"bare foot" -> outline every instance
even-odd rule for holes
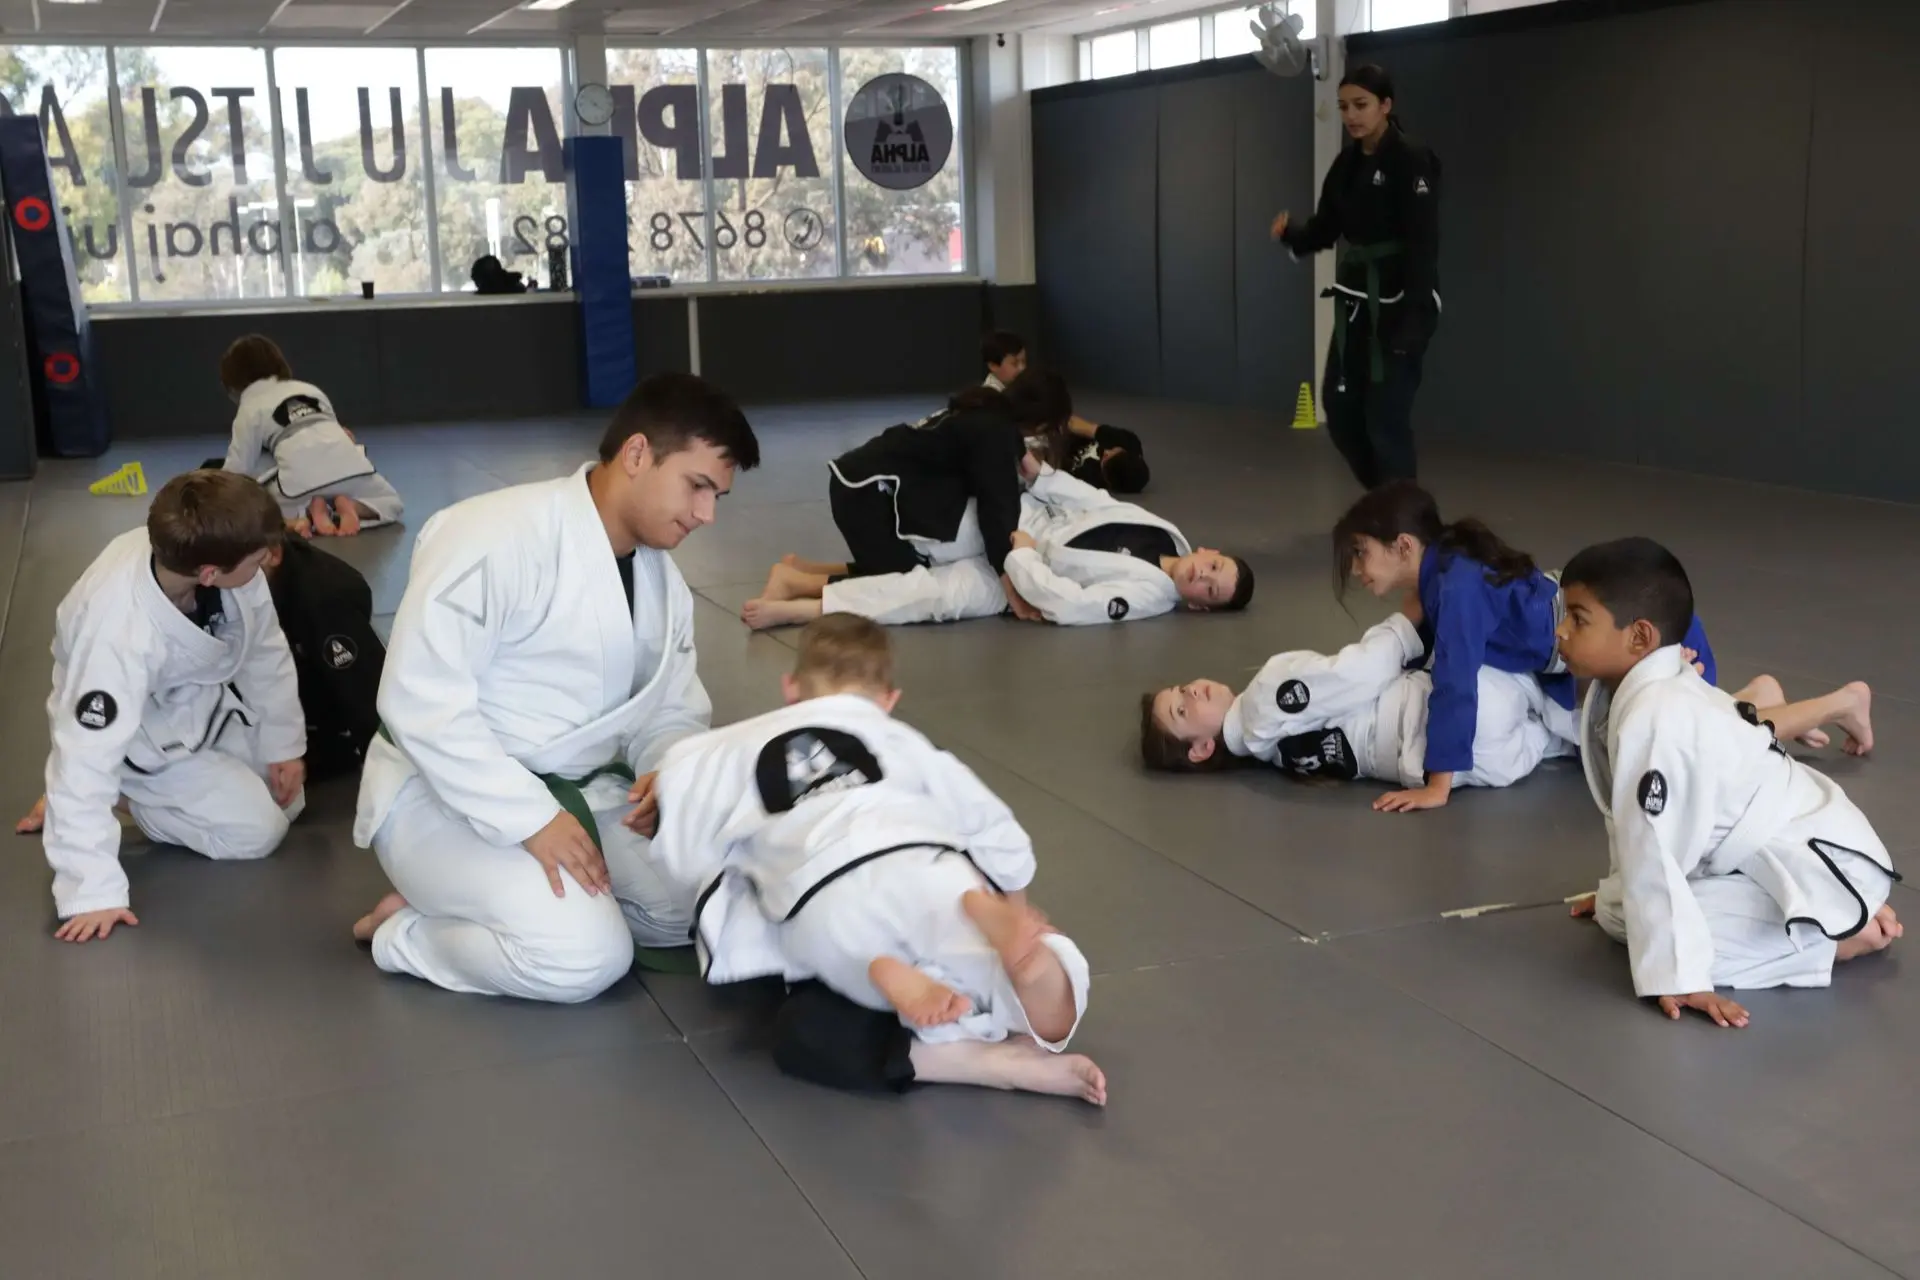
[[[845,573],[847,566],[843,563],[812,561],[790,553],[781,558],[780,564],[799,572],[811,575],[832,575]]]
[[[308,520],[314,534],[321,536],[331,536],[337,533],[330,505],[324,497],[315,497],[310,503],[308,509]]]
[[[1744,701],[1763,711],[1768,708],[1786,704],[1784,691],[1778,680],[1770,675],[1763,674],[1755,678],[1735,694],[1736,701]]]
[[[1015,1036],[1001,1042],[962,1041],[937,1044],[915,1041],[910,1051],[916,1081],[928,1084],[951,1083],[1079,1098],[1098,1107],[1107,1105],[1107,1082],[1103,1072],[1085,1055],[1051,1053],[1027,1037]]]
[[[948,1024],[966,1016],[972,1009],[971,1000],[893,956],[883,956],[874,960],[869,966],[869,978],[894,1008],[910,1026],[923,1029]]]
[[[1823,729],[1815,728],[1801,734],[1797,740],[1804,745],[1815,750],[1823,749],[1829,745],[1831,741],[1830,737]]]
[[[382,898],[373,910],[354,923],[352,930],[353,938],[359,942],[370,942],[378,928],[389,918],[409,904],[398,892],[390,892]]]
[[[805,572],[783,564],[773,566],[761,598],[772,601],[788,601],[807,597],[810,593],[805,589],[811,585]]]
[[[1847,739],[1842,748],[1847,755],[1864,756],[1872,751],[1873,735],[1871,723],[1871,689],[1864,682],[1852,682],[1839,691],[1846,699],[1846,706],[1834,718],[1834,722],[1846,735]]]
[[[356,536],[360,531],[362,518],[357,503],[347,498],[336,498],[333,503],[339,536]]]
[[[754,630],[762,630],[780,626],[801,625],[821,616],[822,607],[820,600],[779,600],[753,599],[743,606],[741,617]]]
[[[1883,905],[1875,915],[1860,932],[1838,944],[1835,962],[1842,962],[1885,949],[1904,934],[1904,928],[1890,905]]]

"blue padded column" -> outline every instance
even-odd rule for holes
[[[584,402],[589,408],[618,405],[638,382],[638,369],[631,291],[623,145],[618,136],[577,136],[566,140],[569,191],[573,284],[579,308]]]

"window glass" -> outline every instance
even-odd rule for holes
[[[1156,25],[1148,29],[1149,68],[1158,69],[1200,61],[1200,19],[1192,18]]]
[[[291,293],[299,297],[358,294],[362,282],[372,281],[379,295],[426,292],[432,288],[428,249],[425,170],[430,160],[422,144],[417,55],[408,49],[289,47],[274,51],[274,69],[280,98],[291,212],[298,234],[290,239]]]
[[[846,49],[840,50],[844,129],[844,217],[847,229],[847,270],[850,275],[922,274],[965,271],[967,260],[963,205],[960,73],[958,51],[950,47]],[[898,104],[909,109],[897,125],[886,108],[903,74],[921,82],[931,94],[912,86]],[[919,172],[912,165],[921,158],[916,146],[937,147],[946,141],[945,162],[937,164],[930,149]],[[863,166],[872,168],[878,147],[884,183],[865,176]],[[877,100],[883,111],[877,120],[869,108]],[[864,99],[860,91],[871,83],[874,87]],[[941,134],[940,109],[948,122]]]
[[[720,280],[820,278],[837,275],[837,226],[832,169],[837,130],[831,111],[827,52],[823,48],[708,49],[708,131],[712,146],[711,214],[715,277]]]
[[[1132,74],[1138,70],[1138,34],[1132,30],[1099,36],[1090,41],[1092,74],[1095,79]]]
[[[708,280],[708,255],[705,251],[703,152],[698,94],[698,51],[691,49],[608,49],[609,84],[616,102],[612,127],[625,143],[630,271],[634,276],[662,275],[681,282]]]
[[[551,284],[552,251],[569,246],[563,141],[566,118],[561,50],[550,48],[427,48],[425,55],[435,165],[436,199],[443,291],[471,290],[471,265],[488,254],[546,288]]]
[[[120,239],[117,169],[111,141],[106,50],[102,47],[21,46],[0,48],[0,112],[39,115],[56,194],[64,215],[84,299],[89,302],[129,301],[128,268]]]
[[[1449,0],[1372,0],[1370,29],[1377,31],[1413,25],[1445,21],[1449,16]]]

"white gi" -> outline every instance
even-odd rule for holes
[[[650,773],[672,743],[709,725],[712,706],[695,670],[691,593],[667,553],[642,547],[633,557],[635,604],[630,613],[618,564],[586,483],[590,464],[559,480],[512,487],[468,499],[438,513],[422,528],[393,630],[378,700],[385,732],[368,749],[359,796],[355,843],[372,846],[407,907],[382,924],[372,943],[376,964],[459,991],[566,1002],[590,999],[629,971],[633,945],[684,945],[693,901],[672,893],[649,864],[649,841],[623,827],[631,776]],[[592,896],[567,876],[565,897],[554,897],[541,865],[521,844],[561,812],[562,779],[575,780],[603,850],[614,894]]]
[[[314,497],[347,497],[376,513],[363,527],[397,521],[404,508],[396,489],[376,471],[366,452],[342,428],[326,395],[318,388],[302,381],[267,378],[252,383],[241,394],[224,469],[249,475],[261,482],[278,501],[285,517],[303,516]]]
[[[1609,873],[1597,889],[1595,920],[1628,950],[1635,991],[1641,997],[1703,993],[1718,987],[1828,986],[1838,940],[1857,934],[1887,900],[1895,875],[1888,852],[1864,816],[1832,780],[1786,755],[1767,726],[1744,720],[1731,696],[1700,679],[1676,644],[1644,657],[1612,694],[1596,680],[1582,709],[1583,760],[1591,791],[1608,824],[1611,852]]]
[[[806,701],[681,742],[670,751],[658,777],[661,820],[654,851],[659,867],[676,885],[698,893],[694,940],[707,981],[722,984],[776,973],[793,982],[813,977],[867,1008],[891,1008],[867,975],[870,963],[883,955],[900,959],[970,998],[973,1012],[953,1024],[918,1032],[923,1040],[996,1040],[1032,1030],[999,958],[960,906],[963,893],[990,885],[1008,893],[1027,888],[1036,870],[1031,840],[1008,809],[964,764],[860,695],[840,694]],[[1061,934],[1044,937],[1071,977],[1078,1018],[1085,1010],[1090,970],[1079,949]]]
[[[1036,547],[1014,549],[1005,561],[1007,575],[1021,595],[1054,624],[1085,625],[1156,616],[1178,608],[1181,599],[1175,583],[1160,567],[1124,554],[1075,548],[1069,543],[1094,529],[1112,525],[1135,525],[1162,529],[1171,536],[1177,556],[1191,553],[1191,545],[1173,524],[1135,504],[1122,502],[1065,472],[1048,468],[1035,479],[1022,498],[1021,529],[1035,539]],[[901,574],[873,575],[830,584],[822,594],[822,612],[852,612],[886,625],[949,621],[998,615],[1007,609],[1005,593],[986,559],[960,559]]]
[[[1255,757],[1297,775],[1379,779],[1410,787],[1423,786],[1430,673],[1405,668],[1425,653],[1417,630],[1405,614],[1395,613],[1331,657],[1303,650],[1273,656],[1228,711],[1221,736],[1234,755]],[[1472,770],[1454,775],[1452,786],[1508,787],[1529,775],[1543,759],[1575,754],[1572,745],[1549,729],[1550,702],[1536,677],[1481,667]]]
[[[154,575],[151,545],[144,527],[114,538],[64,598],[56,614],[44,839],[59,917],[129,906],[129,885],[117,858],[122,830],[113,809],[124,794],[134,820],[152,841],[185,847],[217,860],[257,859],[272,853],[304,806],[304,792],[281,810],[264,779],[268,765],[302,759],[307,746],[294,666],[263,573],[239,589],[201,592],[210,605],[218,597],[209,633],[169,601]]]

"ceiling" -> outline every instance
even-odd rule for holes
[[[1153,20],[1182,12],[1220,7],[1221,0],[1005,0],[972,10],[935,8],[929,0],[577,0],[560,10],[534,11],[518,7],[514,0],[401,0],[386,4],[324,0],[100,0],[96,3],[57,3],[53,0],[0,0],[0,35],[44,39],[137,38],[169,41],[259,39],[281,41],[363,39],[398,40],[549,38],[595,32],[648,43],[705,44],[731,40],[763,43],[876,41],[892,43],[1021,32],[1074,33]]]

